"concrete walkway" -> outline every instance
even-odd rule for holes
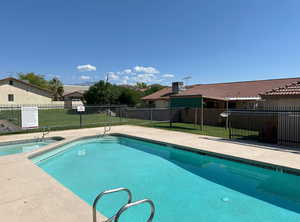
[[[103,132],[103,128],[91,128],[89,129],[82,129],[51,132],[49,136],[60,136],[66,139],[55,143],[29,153],[24,153],[6,156],[0,156],[0,220],[4,222],[54,222],[92,222],[92,210],[90,206],[30,161],[28,157],[54,148],[57,146],[85,136],[99,135]],[[296,153],[284,152],[261,146],[250,146],[212,138],[207,139],[203,136],[179,132],[150,128],[134,126],[112,126],[112,133],[117,133],[184,146],[188,149],[199,150],[202,152],[212,152],[218,155],[238,158],[250,162],[259,162],[274,166],[281,166],[293,170],[300,170],[300,155]],[[41,132],[40,133],[26,134],[0,136],[0,142],[31,139],[41,136]],[[100,214],[99,221],[105,219]]]

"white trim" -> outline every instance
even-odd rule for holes
[[[230,101],[231,100],[261,100],[261,97],[226,97],[225,99]]]

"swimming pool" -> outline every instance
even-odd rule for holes
[[[95,197],[102,191],[119,187],[126,187],[132,191],[134,201],[146,198],[153,200],[156,207],[155,222],[189,222],[193,221],[236,222],[266,222],[270,221],[275,222],[283,221],[293,222],[300,221],[300,176],[275,171],[237,162],[191,152],[169,146],[163,145],[121,136],[114,137],[85,139],[71,143],[56,150],[60,152],[55,155],[55,150],[32,159],[36,164],[85,201],[91,205]],[[106,216],[110,216],[125,202],[127,197],[120,193],[102,198],[97,209]],[[148,206],[140,206],[125,213],[119,221],[132,222],[145,221],[149,214]]]
[[[63,138],[51,138],[40,141],[35,139],[31,140],[17,141],[10,142],[0,143],[0,156],[15,154],[25,152],[29,152],[31,151],[47,145],[62,139]]]

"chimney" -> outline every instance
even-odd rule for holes
[[[183,82],[173,82],[172,85],[172,93],[175,94],[176,94],[183,90],[183,85],[184,87]]]

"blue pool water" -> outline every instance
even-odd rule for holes
[[[134,200],[149,198],[153,200],[156,207],[155,222],[244,222],[300,222],[300,176],[270,170],[236,162],[198,154],[170,147],[124,137],[112,137],[108,139],[86,139],[66,145],[65,150],[52,157],[43,160],[43,155],[33,160],[36,164],[85,201],[91,205],[96,195],[102,191],[113,188],[124,187],[128,188],[132,191]],[[120,192],[100,199],[98,210],[108,217],[112,215],[126,200],[126,196]],[[138,206],[127,211],[119,221],[134,222],[146,221],[149,211],[148,206]]]
[[[8,155],[25,152],[29,152],[33,150],[37,149],[43,146],[45,146],[56,141],[57,140],[50,139],[46,139],[48,140],[38,141],[31,141],[9,144],[6,143],[5,145],[1,144],[3,145],[0,144],[0,156]]]

